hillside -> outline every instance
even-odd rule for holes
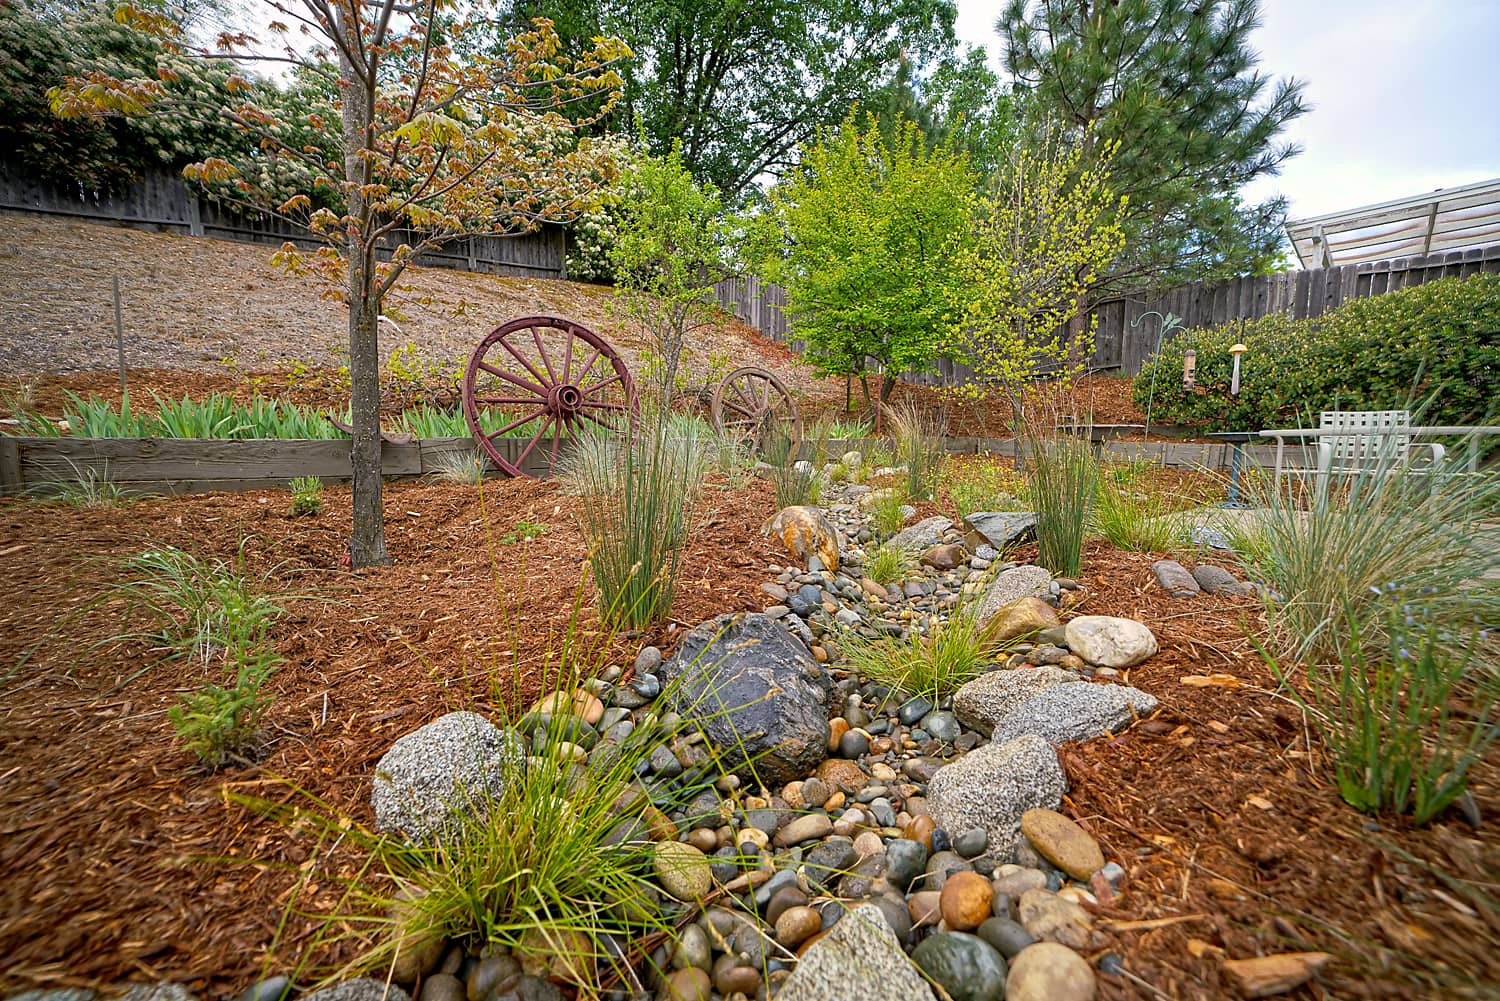
[[[122,284],[126,360],[131,369],[186,370],[214,378],[193,381],[208,384],[234,371],[277,371],[299,364],[321,368],[341,364],[347,335],[345,307],[325,297],[327,289],[315,278],[290,275],[270,264],[270,247],[125,229],[58,218],[4,214],[0,226],[0,379],[75,382],[78,374],[116,369],[111,282],[117,274]],[[486,331],[514,317],[552,313],[577,320],[609,339],[639,372],[640,332],[612,318],[613,290],[577,282],[482,275],[441,269],[412,268],[400,291],[396,328],[382,331],[382,357],[410,342],[427,362],[463,361]],[[695,385],[706,381],[713,366],[760,365],[774,370],[798,395],[820,400],[842,395],[843,384],[818,380],[789,351],[729,316],[691,335],[686,363]]]

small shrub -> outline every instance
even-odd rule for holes
[[[1097,490],[1097,467],[1088,442],[1071,439],[1032,439],[1032,486],[1038,514],[1039,563],[1055,575],[1073,577],[1079,573],[1085,536]]]
[[[291,495],[290,510],[294,516],[309,516],[318,514],[321,510],[323,501],[323,483],[318,477],[294,477],[289,484]]]
[[[973,606],[960,606],[947,621],[934,622],[925,636],[913,628],[905,638],[870,639],[853,630],[840,632],[838,645],[852,667],[865,680],[887,685],[900,692],[927,696],[935,701],[950,694],[982,672],[1003,646],[996,638],[993,624],[979,625]]]
[[[261,686],[280,665],[281,659],[267,648],[247,648],[236,652],[233,678],[229,686],[205,682],[198,691],[182,695],[179,704],[168,709],[169,719],[182,742],[210,769],[216,769],[234,760],[242,760],[253,751],[263,712],[274,697],[262,693]]]
[[[1321,316],[1295,321],[1279,314],[1211,329],[1187,331],[1169,339],[1135,379],[1133,396],[1144,409],[1155,376],[1153,420],[1232,431],[1293,426],[1324,409],[1410,409],[1412,400],[1432,400],[1424,419],[1435,425],[1476,423],[1490,414],[1500,391],[1500,275],[1479,275],[1464,279],[1452,278],[1349,302]],[[1232,360],[1228,348],[1239,340],[1250,348],[1242,361],[1240,394],[1229,394]],[[1196,386],[1190,390],[1181,386],[1182,357],[1187,349],[1196,350]]]
[[[881,585],[901,582],[916,569],[916,562],[909,550],[885,542],[871,549],[867,556],[864,575]]]
[[[890,409],[889,417],[896,448],[897,460],[905,467],[906,493],[911,499],[928,500],[933,498],[947,457],[945,439],[946,425],[941,416],[921,410],[914,402],[908,400]]]

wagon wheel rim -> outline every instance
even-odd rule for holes
[[[716,387],[711,403],[711,415],[715,426],[721,433],[758,449],[773,428],[779,427],[793,444],[801,440],[802,424],[795,401],[785,386],[774,373],[759,367],[745,366],[730,372]]]
[[[525,465],[533,455],[542,456],[549,474],[554,470],[564,443],[593,428],[611,429],[635,413],[636,395],[633,379],[622,358],[606,340],[580,324],[559,317],[534,316],[515,319],[492,330],[475,349],[466,368],[463,384],[463,408],[468,428],[485,456],[511,476],[532,478]],[[487,429],[482,416],[490,407],[500,410],[507,418],[498,427]],[[501,443],[508,435],[522,444],[502,448]]]

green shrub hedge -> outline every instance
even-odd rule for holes
[[[1494,416],[1500,405],[1500,275],[1482,275],[1464,279],[1445,279],[1387,294],[1355,300],[1323,316],[1294,321],[1281,314],[1181,333],[1163,345],[1160,355],[1148,362],[1134,382],[1133,399],[1144,410],[1156,375],[1151,421],[1223,430],[1247,430],[1316,425],[1318,412],[1327,409],[1412,409],[1428,424],[1470,424]],[[1240,340],[1250,349],[1242,358],[1240,395],[1229,395],[1232,366],[1230,346]],[[1181,377],[1184,353],[1196,350],[1196,388],[1184,390]]]

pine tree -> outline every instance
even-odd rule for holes
[[[1127,237],[1125,253],[1110,271],[1109,288],[1137,287],[1272,271],[1281,256],[1285,198],[1248,206],[1239,199],[1238,189],[1257,177],[1275,173],[1299,148],[1277,139],[1289,122],[1306,111],[1300,82],[1287,79],[1273,81],[1258,71],[1249,35],[1260,23],[1256,0],[1011,0],[995,25],[1006,44],[1005,64],[1033,116],[1090,151],[1094,145],[1117,147],[1110,187],[1128,199],[1121,223]]]

